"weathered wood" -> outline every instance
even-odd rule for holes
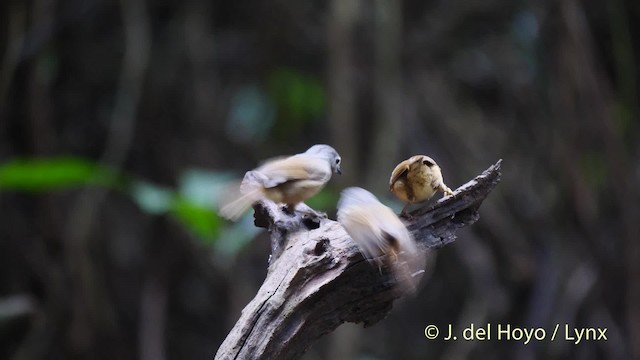
[[[298,359],[317,338],[332,331],[343,322],[362,323],[366,326],[372,325],[385,317],[392,308],[393,301],[403,295],[394,286],[394,280],[385,269],[381,270],[364,260],[355,244],[336,221],[305,215],[310,209],[300,205],[294,214],[288,214],[272,202],[264,201],[255,206],[255,225],[270,230],[273,250],[266,279],[253,300],[244,308],[240,318],[218,350],[215,359]],[[412,212],[406,222],[415,239],[426,248],[438,248],[454,241],[457,228],[472,224],[479,219],[478,209],[484,199],[500,180],[500,160],[474,179],[454,191],[454,196],[449,196]]]

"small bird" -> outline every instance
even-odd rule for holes
[[[424,255],[418,248],[413,238],[405,226],[398,217],[391,209],[384,205],[369,191],[356,187],[351,187],[342,191],[338,206],[337,220],[358,246],[360,251],[367,260],[374,261],[380,266],[385,264],[389,266],[398,284],[407,292],[414,292],[424,265]]]
[[[391,175],[389,183],[389,189],[396,197],[406,203],[400,214],[405,215],[406,209],[412,204],[428,200],[439,190],[443,191],[447,195],[453,195],[452,190],[444,184],[442,173],[440,168],[433,159],[425,155],[415,155],[397,165]]]
[[[286,203],[288,212],[293,212],[297,204],[304,201],[318,193],[330,179],[333,173],[341,174],[341,158],[335,149],[328,145],[319,144],[313,146],[303,153],[269,160],[257,168],[246,173],[238,191],[228,191],[219,212],[221,216],[231,220],[236,220],[250,207],[259,200],[268,199],[277,203]]]

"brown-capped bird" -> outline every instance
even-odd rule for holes
[[[453,195],[452,190],[444,184],[442,173],[440,168],[434,160],[428,156],[424,155],[415,155],[397,165],[392,173],[389,184],[390,190],[397,198],[406,203],[401,213],[404,214],[409,205],[428,200],[439,190],[443,191],[447,195]]]
[[[328,145],[321,144],[313,146],[303,153],[287,157],[268,160],[262,165],[257,168],[246,173],[238,191],[231,189],[226,194],[219,212],[221,216],[231,220],[236,220],[250,207],[259,200],[268,199],[278,203],[286,204],[289,211],[293,212],[296,204],[302,202],[318,193],[330,179],[334,172],[340,174],[341,170],[340,166],[341,158],[334,148]]]
[[[398,217],[391,209],[379,202],[375,196],[366,190],[356,187],[351,187],[342,191],[338,206],[337,220],[358,246],[364,257],[370,261],[374,261],[380,266],[385,264],[390,267],[398,285],[400,285],[404,291],[411,292],[415,290],[424,266],[424,255],[418,248],[413,238],[405,226]]]

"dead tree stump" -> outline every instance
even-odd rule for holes
[[[255,225],[267,228],[271,234],[272,254],[266,278],[255,297],[243,310],[240,318],[218,350],[215,359],[298,359],[313,342],[323,335],[329,333],[344,322],[362,323],[366,326],[372,325],[384,318],[392,308],[393,301],[403,295],[395,290],[393,277],[364,260],[355,244],[337,222],[329,219],[308,219],[301,211],[293,215],[283,212],[275,203],[264,201],[255,206]],[[483,201],[500,180],[500,160],[474,179],[455,190],[454,195],[442,199],[435,203],[418,209],[411,213],[411,220],[406,223],[413,236],[425,249],[441,247],[456,240],[456,229],[472,224],[479,219],[478,209]]]

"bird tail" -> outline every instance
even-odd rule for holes
[[[221,201],[218,213],[223,217],[229,220],[235,221],[242,216],[243,213],[262,197],[262,192],[260,186],[253,186],[244,181],[241,185],[234,183],[227,186]]]

